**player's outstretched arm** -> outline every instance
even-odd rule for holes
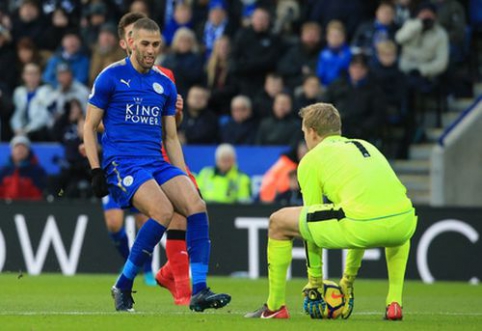
[[[180,142],[177,133],[177,128],[176,121],[174,116],[163,116],[162,119],[163,135],[164,145],[169,159],[173,165],[179,168],[187,173],[186,167]]]

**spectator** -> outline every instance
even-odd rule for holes
[[[91,58],[89,77],[90,86],[92,86],[95,79],[100,72],[106,67],[112,63],[122,59],[126,56],[125,52],[119,45],[117,37],[117,30],[114,24],[106,23],[101,28],[97,43],[94,47]]]
[[[397,45],[393,42],[388,40],[377,44],[377,60],[371,62],[370,71],[372,76],[375,81],[381,88],[385,99],[387,103],[387,110],[388,122],[392,124],[399,124],[403,122],[403,117],[406,110],[407,84],[405,75],[399,69],[398,64]]]
[[[276,12],[273,30],[274,33],[281,34],[284,38],[288,38],[294,34],[297,24],[300,18],[300,4],[295,0],[277,0],[276,3]]]
[[[409,140],[407,126],[408,113],[406,98],[408,97],[406,76],[400,70],[398,66],[397,56],[397,47],[394,42],[388,40],[377,44],[377,53],[376,60],[371,62],[370,72],[375,82],[381,89],[383,93],[383,97],[386,101],[386,116],[383,135],[382,148],[385,155],[389,158],[400,158],[405,159],[408,155]],[[401,134],[396,134],[396,127]]]
[[[45,190],[47,179],[47,175],[44,169],[39,165],[36,157],[30,147],[30,142],[28,138],[24,136],[16,136],[10,141],[11,154],[8,163],[0,169],[0,199],[25,200],[38,200],[42,199],[44,188]]]
[[[88,101],[89,91],[86,86],[76,80],[73,75],[72,69],[67,62],[60,62],[57,66],[57,80],[59,83],[49,100],[49,109],[53,117],[50,125],[64,114],[66,105],[70,100],[75,99],[79,100],[84,111],[86,110]]]
[[[301,33],[300,42],[290,48],[280,59],[277,65],[277,71],[283,78],[287,87],[292,90],[301,85],[305,76],[316,73],[316,68],[320,51],[322,46],[321,39],[321,28],[317,22],[306,22],[301,29]]]
[[[42,36],[42,42],[39,46],[42,50],[46,50],[50,52],[54,52],[60,47],[62,39],[66,32],[72,29],[74,25],[71,20],[73,19],[69,16],[65,9],[58,7],[52,13],[50,17],[50,22],[43,31]]]
[[[205,58],[209,58],[214,48],[216,41],[224,35],[232,36],[234,32],[232,24],[230,24],[227,14],[227,5],[225,0],[211,0],[209,3],[208,19],[199,26],[198,31],[198,40],[200,40],[204,46]]]
[[[215,167],[206,167],[202,169],[196,178],[201,193],[205,202],[230,203],[235,203],[237,202],[246,203],[251,201],[250,178],[238,169],[235,150],[233,146],[229,144],[222,144],[217,147],[215,154]]]
[[[204,70],[204,64],[203,57],[198,52],[198,50],[195,36],[193,32],[187,28],[182,28],[178,29],[174,37],[170,53],[166,55],[162,65],[174,72],[176,76],[176,85],[178,93],[184,98],[185,98],[189,89],[194,85],[203,85],[205,81]]]
[[[262,120],[259,127],[256,139],[256,145],[290,145],[301,139],[301,132],[299,129],[300,124],[298,119],[293,115],[292,102],[292,97],[288,94],[283,92],[276,95],[273,106],[273,116]]]
[[[80,7],[87,1],[69,0],[42,0],[42,10],[45,15],[49,15],[53,13],[57,8],[63,9],[71,18],[75,18],[77,19],[80,15]],[[74,23],[78,23],[77,21]]]
[[[349,65],[351,57],[351,52],[349,47],[346,42],[346,37],[344,25],[339,21],[332,21],[328,24],[326,33],[327,35],[327,45],[321,52],[318,59],[317,68],[317,74],[323,86],[328,86],[341,75],[345,73]]]
[[[16,45],[17,49],[17,56],[18,70],[21,72],[26,64],[31,63],[35,63],[41,65],[42,67],[43,63],[39,53],[35,45],[31,39],[27,37],[22,37],[24,38],[20,39]]]
[[[10,125],[10,119],[13,113],[13,109],[14,109],[12,101],[11,94],[5,84],[0,82],[0,141],[9,141],[12,136],[12,131]]]
[[[13,97],[13,102],[15,107],[15,111],[10,122],[12,130],[16,135],[27,135],[32,141],[46,141],[50,140],[50,136],[48,132],[48,126],[51,120],[51,116],[48,110],[48,101],[52,93],[51,87],[47,85],[41,85],[41,74],[39,65],[35,63],[30,63],[25,65],[22,73],[23,85],[19,86],[14,90]]]
[[[239,9],[236,14],[237,14],[238,19],[239,17],[241,21],[241,25],[244,27],[249,27],[253,15],[256,9],[260,7],[258,3],[263,1],[253,0],[240,0],[241,5]]]
[[[187,110],[184,114],[184,117],[180,127],[180,132],[179,134],[181,142],[188,144],[213,144],[218,142],[218,120],[214,113],[207,108],[209,94],[208,90],[200,86],[193,86],[189,91],[187,99]]]
[[[37,46],[40,47],[41,45],[41,38],[45,25],[40,9],[36,1],[32,0],[23,0],[18,10],[18,15],[14,16],[12,20],[12,34],[14,41],[18,41],[23,37],[27,37],[31,38],[34,42],[38,43]]]
[[[150,17],[150,8],[149,3],[145,0],[135,0],[133,1],[132,1],[129,7],[129,12],[137,12],[142,13],[147,16],[145,17]]]
[[[347,137],[356,137],[362,139],[368,140],[374,143],[379,143],[381,129],[381,125],[385,117],[385,103],[382,91],[369,75],[369,70],[366,56],[362,54],[358,54],[353,56],[349,66],[349,70],[348,75],[344,75],[328,87],[323,96],[323,101],[337,105],[343,122],[343,135]]]
[[[277,195],[285,192],[290,189],[290,174],[292,171],[296,171],[298,165],[302,157],[306,154],[307,150],[306,143],[302,140],[300,140],[290,148],[290,150],[282,154],[279,159],[274,163],[264,175],[262,181],[260,191],[260,200],[263,202],[270,203],[274,201]]]
[[[250,100],[247,96],[239,95],[231,101],[231,117],[226,124],[221,127],[221,140],[223,143],[227,143],[235,145],[253,145],[255,141],[258,126],[256,121],[253,117],[252,105]]]
[[[356,53],[362,52],[370,56],[374,55],[375,53],[376,46],[379,42],[389,40],[394,40],[394,38],[397,27],[394,22],[395,9],[392,3],[388,2],[381,2],[376,11],[375,19],[365,23],[359,26],[352,41],[352,47],[354,47]]]
[[[450,63],[460,63],[465,59],[466,28],[467,24],[465,10],[461,3],[459,1],[451,0],[436,0],[434,1],[437,6],[437,22],[445,29],[448,34],[450,49]]]
[[[365,9],[367,1],[359,0],[342,1],[338,0],[307,0],[304,7],[306,20],[319,22],[323,29],[326,29],[330,22],[334,20],[339,20],[346,28],[347,36],[347,40],[350,40],[359,24],[364,21],[367,15]]]
[[[418,1],[406,0],[395,0],[394,3],[395,12],[394,19],[394,23],[399,27],[400,27],[409,19],[410,19],[414,10],[415,2],[417,2]]]
[[[299,206],[303,205],[303,201],[297,177],[297,173],[296,169],[292,170],[288,173],[289,181],[289,188],[283,192],[277,193],[275,198],[275,202],[279,203],[282,205],[295,206]]]
[[[62,39],[62,49],[56,52],[49,60],[43,74],[43,81],[50,84],[56,88],[58,84],[56,72],[57,66],[60,62],[65,62],[69,64],[73,73],[75,80],[85,85],[88,84],[89,74],[89,59],[82,49],[82,43],[79,35],[72,31],[66,33]]]
[[[106,5],[102,2],[91,2],[84,13],[84,22],[85,22],[82,26],[81,32],[83,44],[89,49],[93,47],[97,41],[101,26],[107,22],[108,22],[107,17],[108,10]]]
[[[218,115],[223,115],[227,114],[230,106],[231,99],[236,95],[238,88],[232,74],[229,70],[228,64],[228,60],[230,52],[230,40],[228,36],[222,36],[216,41],[214,49],[208,61],[206,70],[207,76],[207,86],[211,92],[209,102],[209,108],[213,110]]]
[[[449,54],[448,36],[444,29],[436,22],[436,6],[428,2],[424,2],[418,8],[417,18],[408,20],[396,34],[396,40],[402,47],[400,62],[400,69],[405,73],[411,75],[410,79],[420,90],[427,86],[428,81],[440,75],[447,69]]]
[[[162,32],[164,39],[165,43],[169,46],[174,42],[175,35],[178,30],[182,28],[185,28],[192,31],[193,27],[191,6],[187,3],[181,3],[176,3],[174,10],[174,14],[169,21],[167,21],[165,26]],[[177,72],[176,75],[177,78]]]
[[[65,158],[60,161],[60,173],[57,179],[57,188],[54,193],[63,192],[63,197],[72,198],[91,197],[89,165],[87,160],[79,151],[79,147],[82,143],[84,116],[82,105],[78,99],[71,99],[65,106],[65,112],[54,124],[52,132],[54,139],[62,144]]]
[[[10,30],[12,26],[12,23],[10,14],[8,10],[5,6],[0,5],[0,25]]]
[[[295,94],[294,103],[294,107],[295,111],[297,111],[304,107],[314,103],[320,102],[322,94],[322,88],[319,79],[315,74],[306,76],[299,92]]]
[[[165,0],[163,1],[158,1],[154,3],[157,4],[157,3],[161,4],[160,7],[159,24],[161,28],[161,31],[164,30],[168,22],[170,22],[173,18],[176,6],[186,1],[184,0],[173,0],[171,1]]]
[[[281,76],[275,73],[268,73],[265,79],[264,88],[257,93],[254,99],[253,106],[256,118],[260,120],[272,116],[273,103],[276,95],[282,92],[284,87],[283,80]]]
[[[18,80],[18,73],[17,69],[14,65],[16,62],[16,57],[15,52],[11,44],[11,36],[9,31],[7,28],[0,24],[0,82],[4,83],[9,91],[13,91],[13,89],[17,86]]]
[[[275,70],[277,61],[280,53],[280,41],[278,37],[270,32],[270,13],[265,9],[261,8],[257,8],[254,12],[251,19],[251,26],[243,29],[238,32],[233,43],[232,62],[232,69],[233,73],[238,80],[241,94],[246,95],[251,98],[255,97],[256,92],[262,89],[266,74]]]

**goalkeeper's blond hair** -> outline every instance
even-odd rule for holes
[[[341,135],[341,120],[340,115],[338,111],[332,104],[324,103],[316,103],[303,108],[299,111],[299,115],[303,120],[303,125],[307,128],[311,128],[315,130],[320,137],[323,137],[331,135]]]

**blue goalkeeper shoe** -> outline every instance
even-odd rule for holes
[[[132,296],[132,291],[130,290],[121,290],[113,286],[111,290],[111,294],[114,300],[115,306],[116,311],[134,312],[133,304],[135,303]]]
[[[211,291],[209,286],[191,297],[189,308],[194,311],[198,312],[202,312],[206,309],[218,309],[223,307],[227,305],[231,300],[231,296],[227,294],[221,293],[217,294]]]

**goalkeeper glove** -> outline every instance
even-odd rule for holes
[[[94,193],[96,197],[101,198],[109,194],[107,182],[105,177],[104,172],[101,168],[95,168],[91,170],[91,185]]]
[[[303,306],[305,313],[310,315],[311,318],[316,319],[320,319],[324,318],[327,314],[327,310],[326,303],[322,295],[323,291],[323,282],[322,277],[313,277],[309,276],[308,279],[309,279],[308,284],[304,287],[302,291],[304,296],[305,296]]]
[[[350,316],[353,310],[354,306],[354,294],[353,283],[355,279],[355,276],[351,276],[344,274],[339,283],[340,286],[343,294],[344,294],[345,298],[345,302],[344,306],[342,310],[341,317],[344,319],[348,319]]]

